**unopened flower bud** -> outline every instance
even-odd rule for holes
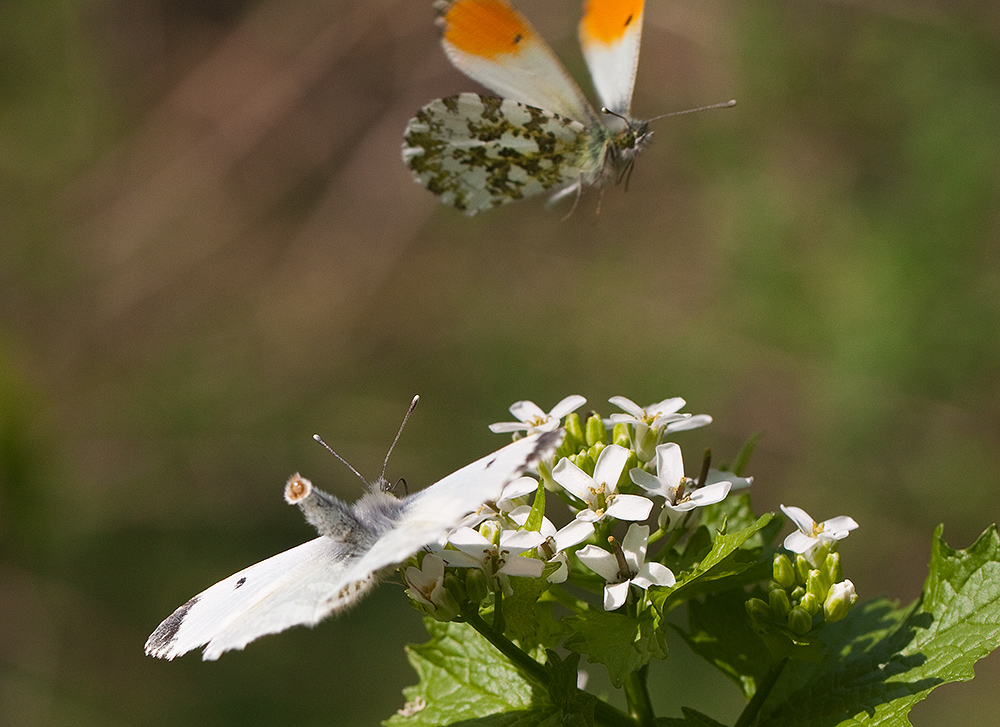
[[[565,437],[563,446],[568,448],[571,451],[575,451],[584,445],[585,440],[580,419],[577,413],[573,412],[566,416],[563,424],[563,428],[565,432]]]
[[[588,446],[593,446],[599,444],[603,445],[607,443],[607,430],[601,417],[597,415],[592,415],[587,419],[585,433],[585,440]]]
[[[631,448],[631,437],[629,433],[627,424],[620,422],[613,426],[611,439],[613,444],[616,444],[627,449]]]
[[[821,601],[812,594],[807,592],[799,602],[798,606],[800,607],[812,616],[819,612],[821,605]]]
[[[460,602],[466,600],[467,595],[464,578],[460,578],[452,572],[446,572],[444,579],[444,588],[449,591],[456,601]]]
[[[809,574],[806,585],[806,593],[816,599],[818,603],[822,603],[826,596],[831,584],[824,582],[823,574],[818,570],[812,570]]]
[[[828,554],[823,564],[822,570],[828,582],[832,584],[840,582],[843,578],[840,554],[836,552]]]
[[[798,605],[790,610],[787,619],[787,625],[792,632],[801,635],[807,633],[812,627],[812,617],[806,610]]]
[[[767,630],[770,619],[770,609],[768,604],[759,598],[749,598],[745,604],[745,608],[750,619],[752,627],[759,632]]]
[[[490,590],[486,575],[479,568],[469,568],[466,572],[465,585],[467,596],[470,603],[475,604],[481,603],[488,595]]]
[[[843,619],[853,605],[857,602],[858,598],[854,585],[849,579],[832,586],[828,596],[823,605],[824,614],[826,619],[831,622]]]
[[[780,589],[772,589],[768,595],[768,604],[772,614],[779,620],[784,619],[792,607],[787,591]]]
[[[801,555],[796,555],[794,566],[798,584],[804,587],[807,583],[809,573],[812,569],[812,565],[806,558]]]
[[[774,581],[786,589],[788,589],[795,585],[796,577],[795,571],[789,558],[783,554],[779,553],[774,556],[772,571]]]
[[[586,473],[592,475],[594,471],[596,463],[596,457],[591,457],[589,451],[585,450],[574,455],[570,455],[568,458],[570,462],[574,464]]]
[[[645,425],[635,424],[636,434],[636,441],[634,443],[634,450],[639,461],[644,462],[651,462],[655,457],[655,448],[659,443],[661,431],[652,429]]]

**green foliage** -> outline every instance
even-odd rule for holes
[[[934,535],[930,571],[921,597],[907,609],[898,609],[883,598],[854,609],[844,621],[828,625],[819,635],[825,650],[824,658],[818,662],[788,661],[751,725],[787,726],[908,725],[907,715],[914,704],[927,696],[932,689],[945,683],[973,679],[973,663],[1000,645],[1000,543],[996,526],[992,526],[966,551],[951,550],[942,540],[940,527]]]
[[[593,610],[566,620],[565,625],[573,633],[565,642],[565,647],[588,656],[589,662],[603,664],[606,668],[613,684],[620,688],[628,677],[654,658],[667,658],[666,633],[659,610],[649,609],[636,616],[627,616],[623,614]]]
[[[905,610],[882,598],[855,608],[844,620],[820,628],[814,648],[793,651],[791,657],[775,661],[743,613],[746,592],[737,586],[688,601],[688,628],[674,627],[695,653],[710,662],[735,683],[750,701],[737,727],[771,726],[908,725],[907,712],[939,684],[972,679],[974,662],[1000,645],[1000,539],[994,525],[967,551],[951,550],[935,533],[930,571],[921,599]],[[426,622],[431,639],[425,644],[408,648],[410,659],[421,683],[404,691],[413,714],[397,714],[384,723],[390,727],[452,725],[644,725],[641,709],[628,716],[575,686],[579,654],[605,666],[616,688],[644,679],[645,667],[653,658],[667,658],[667,629],[661,613],[666,602],[661,589],[636,614],[586,609],[562,621],[567,634],[562,646],[576,653],[562,660],[551,650],[536,661],[510,644],[501,652],[469,624]],[[731,535],[719,535],[701,574],[705,578],[771,520],[765,517]],[[722,723],[682,706],[683,718],[655,718],[656,727],[717,727]]]

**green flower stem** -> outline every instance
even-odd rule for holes
[[[471,610],[463,613],[463,619],[533,680],[543,685],[549,685],[549,676],[544,666],[523,651],[501,633],[497,632],[479,616],[478,612]],[[633,718],[609,704],[599,699],[595,699],[595,724],[611,727],[636,727],[637,723]]]
[[[756,719],[761,707],[780,676],[788,660],[786,657],[775,664],[757,687],[753,696],[744,709],[733,727],[749,727]]]
[[[630,714],[637,724],[643,727],[653,727],[655,717],[647,686],[648,664],[629,675],[626,679],[624,685],[625,694]]]

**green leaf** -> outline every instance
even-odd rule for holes
[[[547,564],[540,578],[528,578],[514,577],[510,578],[510,584],[513,591],[512,595],[505,597],[503,602],[505,629],[508,635],[519,640],[525,640],[535,643],[546,634],[552,634],[555,630],[545,621],[551,619],[551,609],[544,610],[539,607],[539,597],[550,585],[545,579],[559,567],[557,563]],[[542,644],[548,647],[556,645],[554,641]],[[547,627],[539,630],[540,624]]]
[[[653,658],[665,658],[667,654],[667,644],[660,614],[656,609],[649,608],[637,617],[631,617],[614,612],[592,611],[565,619],[565,624],[571,632],[564,645],[571,650],[588,656],[588,661],[605,665],[613,684],[620,688],[628,676],[646,664]]]
[[[676,627],[692,651],[712,664],[737,684],[745,696],[749,699],[772,667],[772,660],[769,652],[751,626],[744,607],[747,595],[741,588],[714,595],[710,598],[688,602],[688,632]]]
[[[771,562],[762,562],[761,555],[762,550],[760,531],[766,528],[775,516],[766,512],[749,526],[732,533],[717,533],[712,541],[711,550],[698,560],[693,560],[693,556],[682,558],[685,567],[677,576],[677,583],[673,589],[649,589],[649,601],[661,609],[669,610],[683,601],[697,596],[738,587],[770,577]],[[725,583],[712,583],[726,578]]]
[[[818,663],[789,661],[755,718],[747,724],[774,726],[856,727],[860,725],[910,725],[907,715],[914,704],[925,698],[932,689],[947,682],[973,679],[973,663],[1000,645],[1000,539],[994,524],[966,551],[950,549],[940,538],[941,528],[934,535],[930,572],[920,599],[904,611],[883,598],[854,608],[845,620],[825,626],[817,637],[827,650],[827,658]]]
[[[408,706],[382,723],[388,727],[431,727],[475,720],[476,727],[522,727],[544,724],[546,720],[558,715],[545,690],[527,678],[469,625],[457,623],[441,623],[425,618],[424,623],[431,637],[427,644],[407,646],[408,657],[419,678],[419,685],[403,689]]]

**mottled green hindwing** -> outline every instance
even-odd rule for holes
[[[422,108],[408,124],[404,135],[403,158],[417,182],[439,196],[442,202],[454,206],[469,215],[554,188],[574,183],[593,174],[596,162],[588,128],[580,122],[511,100],[470,93],[434,100]]]

